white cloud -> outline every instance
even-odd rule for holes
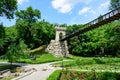
[[[29,2],[29,0],[17,0],[19,5],[21,5],[25,2]]]
[[[91,0],[52,0],[52,4],[53,8],[57,10],[62,13],[67,13],[71,11],[73,9],[76,4],[81,2],[86,3],[86,4],[91,2]]]
[[[100,11],[97,11],[101,14],[106,14],[104,13],[108,12],[110,4],[110,1],[106,1],[108,2],[101,3],[98,9]]]
[[[110,1],[108,1],[99,5],[101,6],[98,8],[103,9],[108,8],[110,5]]]
[[[96,12],[89,7],[85,7],[79,11],[78,14],[81,15],[85,14],[86,13],[91,13],[96,14]]]
[[[84,7],[83,9],[79,11],[79,15],[81,15],[88,12],[91,8],[87,7]]]

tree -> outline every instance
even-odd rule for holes
[[[14,13],[17,8],[17,0],[0,0],[0,17],[3,17],[4,16],[8,18],[8,19],[12,19],[14,15]],[[4,27],[2,23],[0,21],[0,56],[6,53],[7,49],[7,48],[9,44],[7,43],[8,39],[6,39],[6,37]]]
[[[13,43],[8,47],[7,54],[6,53],[8,61],[12,64],[13,60],[15,63],[17,61],[26,54],[28,53],[27,46],[23,43],[25,42],[21,40],[20,39],[18,44],[14,43]]]
[[[17,8],[17,0],[0,0],[0,16],[4,16],[5,15],[8,19],[12,19],[15,11]]]
[[[22,10],[18,11],[15,13],[17,18],[16,25],[16,29],[17,27],[18,34],[21,39],[25,40],[25,43],[29,46],[27,47],[32,48],[33,47],[31,43],[33,40],[33,36],[35,32],[36,22],[39,21],[37,20],[41,18],[40,11],[36,9],[31,8],[33,7],[28,7],[26,10]]]
[[[0,38],[4,38],[5,36],[5,32],[4,28],[2,24],[0,24]]]
[[[36,22],[37,20],[41,18],[41,14],[39,10],[35,9],[34,11],[33,8],[31,6],[29,7],[25,10],[21,10],[16,12],[15,15],[16,13],[17,20],[23,21],[21,20],[26,21],[30,23]]]
[[[111,0],[110,3],[110,10],[112,10],[118,7],[120,7],[120,0]]]

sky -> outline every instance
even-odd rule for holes
[[[105,14],[105,13],[109,12],[110,0],[17,0],[18,2],[18,11],[20,10],[24,10],[28,7],[31,6],[34,8],[32,9],[36,9],[40,10],[41,14],[41,19],[39,21],[44,19],[49,22],[55,24],[53,23],[64,24],[70,25],[75,24],[84,24],[89,22],[101,15]],[[15,24],[16,23],[16,19],[15,18],[10,20],[6,19],[6,17],[0,17],[0,19],[3,23],[4,26],[11,26]]]

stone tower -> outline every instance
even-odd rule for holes
[[[66,35],[66,28],[62,27],[55,27],[56,33],[56,35],[55,40],[51,40],[51,41],[47,48],[46,47],[46,51],[52,54],[57,57],[68,57],[69,52],[68,51],[67,42],[65,41],[61,42],[59,41],[60,39],[61,38]]]

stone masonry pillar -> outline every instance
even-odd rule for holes
[[[61,33],[63,37],[64,36],[66,35],[66,28],[64,27],[55,27],[56,33],[55,40],[51,40],[51,41],[47,48],[46,47],[46,51],[52,54],[57,57],[68,57],[69,51],[68,52],[67,42],[65,41],[61,42],[59,41],[60,39],[60,35]]]

